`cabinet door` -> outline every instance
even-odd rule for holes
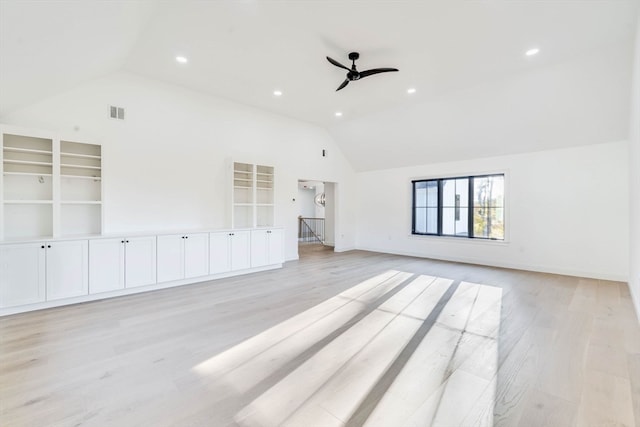
[[[97,239],[89,241],[89,292],[92,294],[122,289],[125,287],[125,238],[118,238],[116,239]]]
[[[82,240],[80,241],[60,241],[47,243],[46,258],[46,284],[47,300],[53,300],[84,295],[88,294],[88,240]]]
[[[231,232],[216,232],[214,233],[210,233],[209,238],[209,274],[216,274],[231,271],[230,246]]]
[[[280,264],[284,262],[284,231],[281,229],[275,229],[271,230],[268,230],[268,258],[269,264]]]
[[[126,239],[125,258],[125,284],[127,288],[147,285],[156,283],[156,236],[150,236],[148,237],[139,237]]]
[[[0,307],[8,307],[45,301],[45,253],[45,245],[40,243],[0,245]]]
[[[185,235],[184,244],[184,274],[185,278],[197,277],[204,276],[209,274],[209,235],[206,233]]]
[[[251,267],[258,267],[270,264],[269,263],[268,256],[268,235],[267,230],[251,230]]]
[[[157,277],[158,283],[179,280],[184,278],[184,235],[166,235],[157,237]]]
[[[231,248],[230,253],[231,257],[231,270],[239,270],[246,269],[251,267],[251,231],[233,231],[231,238]]]

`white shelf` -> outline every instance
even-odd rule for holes
[[[78,179],[85,179],[97,181],[101,181],[103,179],[100,177],[89,176],[81,175],[61,175],[60,174],[61,178]]]
[[[268,204],[258,203],[257,203],[256,206],[266,207],[270,207],[275,205],[271,203]]]
[[[7,176],[11,175],[20,176],[52,176],[52,174],[50,173],[42,173],[22,172],[3,172],[3,175]]]
[[[101,159],[101,156],[97,155],[80,154],[76,153],[65,152],[61,152],[61,156],[70,157],[80,158],[93,159]]]
[[[253,203],[234,203],[234,206],[253,206]]]
[[[46,154],[51,155],[52,151],[41,150],[33,149],[21,148],[19,147],[5,146],[3,151],[10,152],[26,153],[35,154]]]
[[[4,203],[7,204],[51,204],[54,202],[51,200],[5,200]]]
[[[13,164],[28,165],[47,166],[51,166],[54,165],[50,162],[42,162],[32,161],[20,160],[8,159],[4,159],[4,163],[7,164]]]
[[[89,166],[85,165],[69,164],[62,164],[59,166],[69,168],[84,169],[97,170],[101,170],[101,167],[99,166]]]
[[[65,200],[60,202],[62,203],[60,204],[76,204],[74,205],[80,204],[95,205],[99,205],[103,203],[100,201],[69,201]]]

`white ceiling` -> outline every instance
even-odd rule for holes
[[[126,71],[215,95],[323,126],[339,140],[349,138],[353,142],[353,124],[359,123],[358,138],[367,139],[365,118],[374,116],[375,123],[385,123],[385,131],[402,138],[402,128],[380,117],[387,110],[392,118],[400,111],[453,92],[531,71],[631,41],[635,29],[638,5],[637,0],[583,1],[448,0],[430,1],[275,1],[258,0],[236,1],[34,1],[0,0],[0,115],[90,79],[117,71]],[[359,68],[398,67],[401,72],[376,75],[354,83],[338,93],[334,90],[345,79],[344,72],[326,62],[325,55],[347,64],[347,53],[354,50],[360,52]],[[530,58],[523,56],[529,47],[540,47],[540,54]],[[175,62],[175,55],[184,55],[190,62],[181,65]],[[272,95],[274,88],[284,91],[280,98]],[[405,91],[412,86],[418,91],[410,96]],[[339,119],[333,115],[338,109],[345,114]],[[357,169],[374,167],[362,164]]]

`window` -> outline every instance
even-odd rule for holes
[[[413,181],[413,209],[412,234],[448,236],[500,240],[504,240],[504,174],[421,180]]]

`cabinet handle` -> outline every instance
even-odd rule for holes
[[[45,245],[42,245],[41,248],[44,249],[45,247]]]
[[[47,245],[47,248],[51,248],[51,245]]]
[[[183,237],[186,239],[188,239],[188,236]]]
[[[123,240],[120,242],[124,244],[125,242],[125,240]]]
[[[124,241],[127,243],[129,243],[129,240]]]

